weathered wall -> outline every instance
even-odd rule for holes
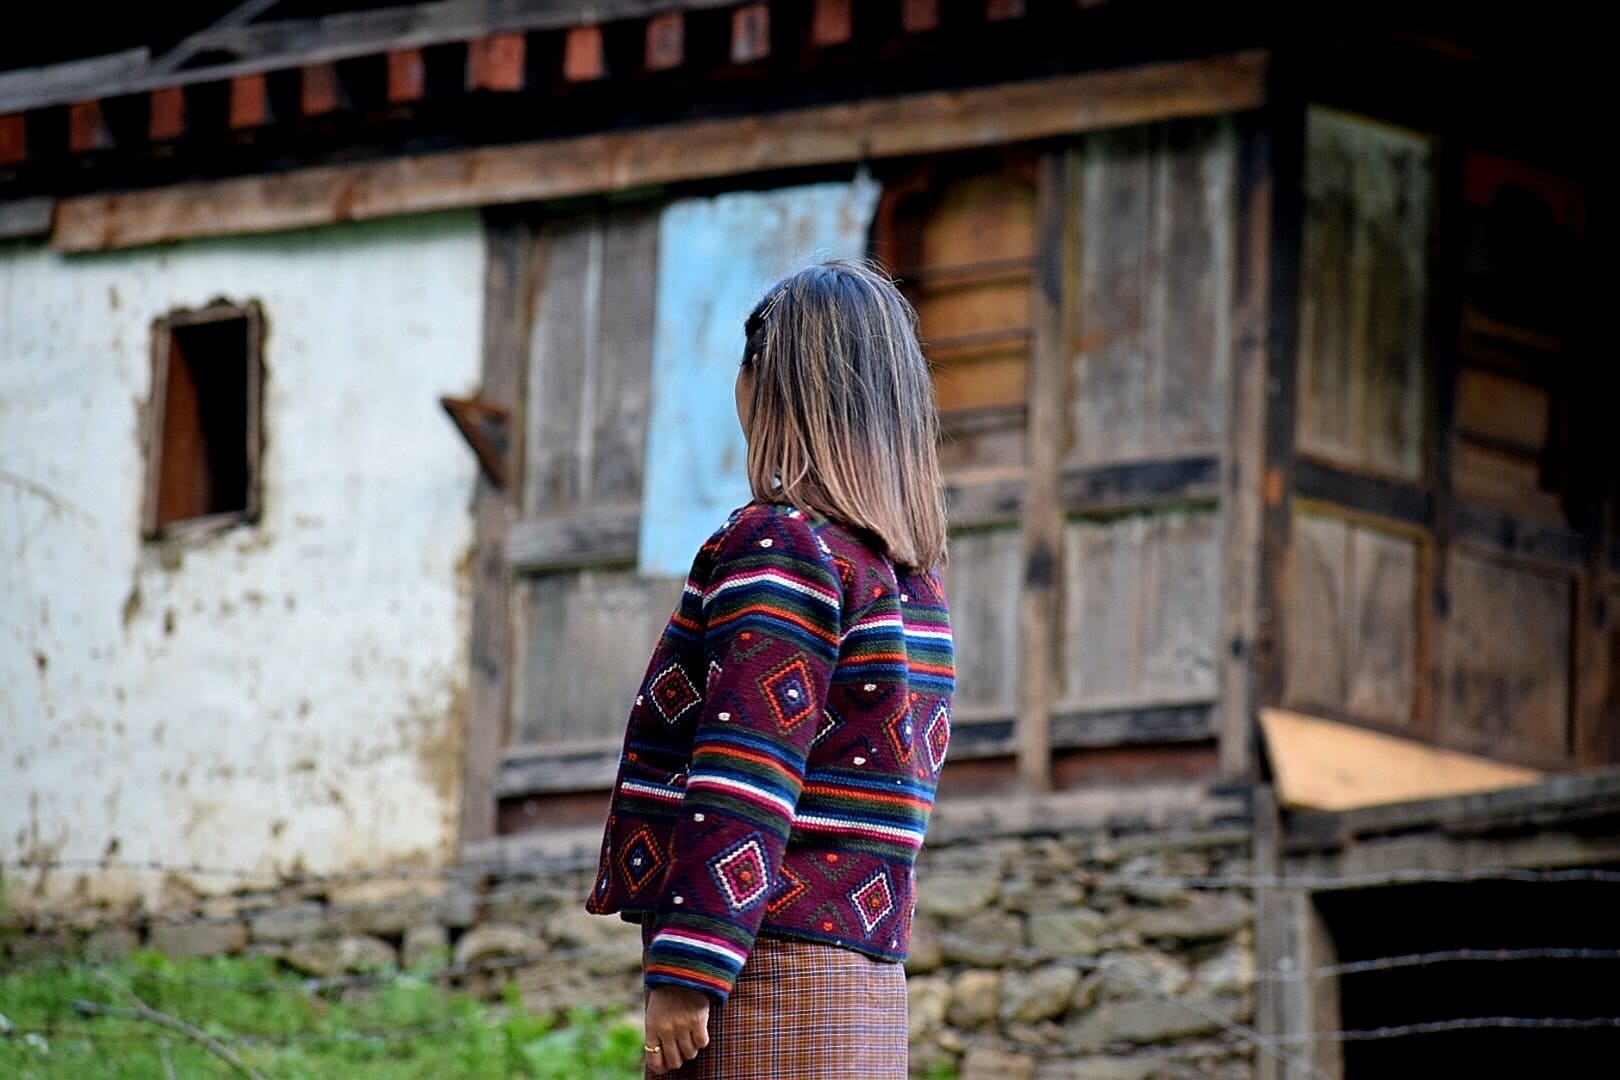
[[[0,861],[100,859],[314,870],[445,861],[454,839],[467,607],[461,567],[469,549],[473,459],[440,411],[437,396],[474,388],[479,370],[484,239],[478,215],[461,213],[67,259],[33,243],[0,246]],[[262,521],[178,545],[143,545],[140,535],[152,319],[220,297],[261,302],[266,318]],[[87,899],[159,898],[159,876],[7,873],[8,901],[23,907],[78,891]],[[165,904],[187,884],[170,879]],[[198,889],[230,884],[199,875]]]
[[[918,917],[908,969],[913,1073],[979,1080],[1237,1080],[1253,1076],[1255,1057],[1233,1027],[1253,1024],[1255,969],[1253,898],[1247,889],[1212,887],[1250,874],[1248,830],[1200,826],[1169,830],[1092,829],[1044,836],[947,841],[926,848],[921,861]],[[581,905],[595,870],[589,851],[521,873],[344,881],[309,880],[170,908],[150,919],[91,929],[69,918],[44,920],[25,935],[0,935],[0,959],[15,962],[80,953],[99,959],[142,943],[177,957],[233,951],[275,955],[299,972],[322,977],[379,966],[457,962],[457,984],[487,994],[514,980],[529,1011],[548,1014],[583,1005],[635,1010],[641,994],[639,929],[616,918],[587,915]]]

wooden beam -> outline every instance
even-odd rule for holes
[[[1260,554],[1262,542],[1268,324],[1270,317],[1270,257],[1273,187],[1271,144],[1260,114],[1250,113],[1236,119],[1236,214],[1226,452],[1221,465],[1221,627],[1218,654],[1220,669],[1219,734],[1221,774],[1231,780],[1250,780],[1256,775],[1255,726],[1258,705],[1255,662]]]
[[[573,28],[567,32],[564,51],[563,74],[567,82],[586,82],[601,79],[607,74],[603,47],[602,29],[596,25],[588,25]]]
[[[656,72],[675,69],[685,62],[685,18],[682,12],[676,11],[650,18],[646,24],[644,65],[648,71]]]
[[[749,64],[765,59],[771,51],[770,30],[770,9],[768,3],[761,2],[744,5],[732,13],[730,57],[733,64]]]
[[[68,149],[70,153],[85,153],[110,147],[112,142],[99,99],[71,104],[68,108]]]
[[[26,115],[21,112],[0,116],[0,166],[14,165],[26,160],[28,154],[26,128]]]
[[[186,109],[183,89],[179,87],[170,87],[152,91],[149,98],[148,138],[154,142],[163,142],[179,138],[185,131]]]
[[[114,95],[113,87],[147,70],[150,58],[148,47],[143,46],[117,53],[43,66],[0,72],[0,113],[15,113],[56,104],[62,104],[88,97],[106,97]]]
[[[527,746],[511,748],[503,752],[495,791],[498,798],[507,798],[526,795],[605,790],[611,787],[616,776],[621,747],[619,740],[598,743],[557,746]]]
[[[1061,617],[1060,604],[1064,514],[1059,498],[1059,472],[1068,447],[1070,426],[1066,422],[1070,361],[1077,336],[1073,328],[1078,272],[1078,167],[1069,150],[1044,153],[1037,166],[1036,203],[1036,235],[1040,237],[1030,294],[1032,335],[1027,391],[1028,447],[1023,515],[1023,571],[1019,602],[1019,657],[1017,743],[1018,773],[1023,790],[1034,792],[1051,790],[1051,712],[1057,689]]]
[[[304,66],[300,73],[300,112],[307,117],[316,117],[336,112],[341,104],[341,89],[335,63],[319,63]]]
[[[392,104],[404,104],[420,100],[425,96],[425,67],[422,51],[416,48],[391,50],[387,55],[387,99]]]
[[[907,33],[921,33],[937,29],[940,21],[939,0],[902,0],[902,26]]]
[[[1060,473],[1059,499],[1066,512],[1100,514],[1193,502],[1214,502],[1220,497],[1221,461],[1212,455],[1194,455],[1189,457],[1067,468]]]
[[[1295,486],[1295,419],[1297,398],[1299,298],[1304,205],[1305,98],[1299,60],[1292,58],[1273,65],[1267,76],[1266,107],[1261,118],[1267,140],[1272,184],[1268,278],[1265,402],[1262,490],[1261,556],[1256,617],[1255,692],[1257,705],[1281,705],[1285,675],[1286,570],[1292,530],[1292,505]]]
[[[472,600],[468,688],[466,695],[464,777],[459,833],[460,848],[495,835],[496,786],[501,750],[507,739],[510,682],[511,622],[509,609],[511,586],[504,546],[508,517],[520,486],[522,445],[520,439],[512,450],[514,481],[503,492],[481,473],[475,481],[474,510],[475,531],[471,564]],[[514,430],[521,430],[529,329],[529,306],[534,286],[534,231],[524,218],[496,212],[487,221],[483,375],[478,397],[507,410],[514,419]]]
[[[1421,485],[1393,480],[1339,467],[1301,453],[1294,462],[1295,492],[1300,497],[1351,510],[1360,515],[1413,526],[1428,527],[1433,512],[1431,496]]]
[[[200,236],[263,232],[430,210],[549,199],[818,164],[830,164],[1013,143],[1120,126],[1252,109],[1264,98],[1265,53],[1246,52],[1220,58],[1166,63],[967,90],[938,91],[752,116],[350,164],[312,167],[279,174],[198,182],[136,192],[102,193],[62,201],[54,241],[64,251],[101,250]]]
[[[266,90],[266,77],[262,74],[250,74],[235,77],[230,82],[229,125],[232,130],[250,129],[264,125],[269,119],[268,100]]]
[[[467,87],[468,91],[515,92],[524,88],[526,41],[523,33],[501,33],[478,38],[467,43]]]
[[[845,43],[851,40],[853,33],[852,0],[816,0],[812,18],[812,42],[819,47],[829,47]]]
[[[55,199],[45,196],[27,198],[0,201],[0,240],[29,239],[49,235]]]
[[[513,523],[506,534],[505,557],[513,573],[538,573],[589,566],[635,562],[640,526],[640,506],[594,508],[585,512],[526,519]]]

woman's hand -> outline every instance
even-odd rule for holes
[[[662,1075],[694,1059],[709,1042],[707,1026],[710,1008],[710,997],[704,992],[683,987],[659,986],[652,989],[646,998],[645,1013],[645,1046],[651,1048],[646,1053],[646,1059],[653,1074]]]

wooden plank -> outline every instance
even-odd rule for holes
[[[1067,513],[1104,513],[1199,502],[1214,502],[1220,495],[1220,459],[1212,455],[1194,455],[1187,457],[1064,468],[1060,477],[1059,500]]]
[[[1181,61],[967,90],[937,91],[777,113],[765,122],[759,117],[694,122],[364,163],[312,167],[275,175],[190,183],[146,191],[82,196],[62,201],[52,242],[62,251],[80,251],[132,246],[189,237],[259,232],[447,208],[546,199],[770,170],[998,145],[1171,118],[1222,113],[1255,107],[1262,97],[1265,54],[1249,52],[1207,60]]]
[[[1267,396],[1264,424],[1261,539],[1255,663],[1256,705],[1280,704],[1285,688],[1285,637],[1286,577],[1295,479],[1295,426],[1298,380],[1299,307],[1302,233],[1305,104],[1302,73],[1296,63],[1274,65],[1267,82],[1268,105],[1260,120],[1269,148],[1272,177],[1271,247],[1265,381]]]
[[[528,795],[611,789],[616,776],[621,750],[620,740],[613,740],[557,746],[524,746],[508,748],[502,755],[496,789],[498,797],[505,798]]]
[[[1024,476],[1022,468],[989,475],[949,476],[945,488],[948,516],[953,526],[979,527],[1017,522],[1021,518],[1024,501]]]
[[[1073,300],[1077,270],[1076,168],[1072,155],[1064,151],[1043,155],[1038,164],[1035,218],[1037,235],[1041,237],[1028,304],[1033,331],[1028,378],[1028,453],[1022,526],[1023,566],[1019,603],[1018,773],[1024,791],[1043,791],[1051,789],[1051,710],[1054,699],[1060,623],[1060,565],[1063,543],[1063,515],[1058,496],[1058,476],[1067,441],[1062,405],[1068,400],[1069,361],[1075,336]]]
[[[1433,505],[1431,495],[1422,486],[1341,468],[1312,457],[1301,455],[1295,460],[1295,489],[1300,497],[1329,504],[1366,516],[1427,528],[1433,521]]]
[[[0,239],[20,239],[45,236],[50,230],[55,200],[46,196],[0,201]]]
[[[550,514],[610,504],[632,504],[640,498],[648,412],[657,256],[658,215],[651,208],[618,208],[546,224],[539,245],[541,268],[529,359],[531,374],[526,441],[530,463],[521,504],[528,515]]]
[[[679,596],[681,579],[640,577],[633,569],[588,569],[522,579],[513,587],[515,654],[511,727],[514,744],[547,744],[621,737],[635,690],[640,664],[649,656]]]
[[[1065,710],[1053,714],[1050,727],[1050,744],[1053,750],[1066,750],[1204,742],[1215,736],[1214,709],[1210,702],[1182,702],[1160,705],[1150,704],[1128,708],[1093,710]],[[1019,741],[1015,718],[1009,715],[957,715],[953,717],[950,759],[954,761],[1011,757],[1017,754]]]
[[[512,524],[506,536],[505,557],[513,573],[537,573],[634,561],[641,522],[639,502],[616,506],[595,506],[573,513],[523,519]]]
[[[1418,544],[1411,539],[1384,534],[1328,515],[1300,514],[1296,518],[1290,575],[1292,590],[1285,621],[1288,628],[1286,701],[1296,706],[1402,727],[1414,719],[1417,672]]]
[[[1424,371],[1432,183],[1430,143],[1421,136],[1328,110],[1312,109],[1307,124],[1306,208],[1300,327],[1299,448],[1328,459],[1409,480],[1421,478],[1423,470]]]
[[[1562,524],[1527,518],[1496,508],[1458,500],[1453,515],[1455,538],[1474,547],[1527,560],[1574,569],[1584,564],[1589,543],[1588,538]]]
[[[1114,520],[1069,522],[1065,529],[1063,670],[1068,680],[1059,697],[1064,709],[1113,707],[1144,702],[1211,700],[1218,695],[1219,569],[1219,515],[1213,511],[1177,511],[1128,515]]]
[[[1256,774],[1255,723],[1258,705],[1255,664],[1260,553],[1263,513],[1261,483],[1264,455],[1266,341],[1269,312],[1269,268],[1273,187],[1270,142],[1257,113],[1235,119],[1235,201],[1237,217],[1233,232],[1233,285],[1226,449],[1221,460],[1221,604],[1218,730],[1222,776],[1245,781]]]
[[[474,500],[474,543],[471,562],[472,601],[465,725],[465,768],[458,841],[461,849],[494,835],[499,754],[507,734],[511,649],[510,588],[503,547],[512,498],[479,473]],[[487,225],[483,376],[478,397],[510,409],[513,416],[521,419],[528,330],[528,299],[533,288],[533,230],[523,219],[492,213]],[[515,447],[513,467],[522,476],[522,449]]]
[[[115,53],[42,66],[0,72],[0,114],[19,114],[29,110],[55,104],[61,104],[87,97],[111,97],[109,88],[146,70],[150,60],[150,51],[145,45]]]
[[[1074,463],[1083,464],[1198,453],[1217,454],[1223,449],[1227,372],[1229,368],[1233,230],[1232,197],[1234,139],[1230,121],[1216,120],[1100,134],[1087,139],[1082,217],[1087,221],[1082,259],[1082,343],[1075,359]]]
[[[1439,737],[1446,744],[1501,759],[1555,768],[1568,765],[1573,751],[1570,679],[1573,588],[1570,576],[1544,574],[1453,549],[1449,576],[1450,616],[1440,659]]]
[[[957,661],[957,690],[955,699],[957,711],[985,708],[1011,715],[1015,710],[1019,670],[1018,606],[1007,600],[1019,593],[1023,545],[1019,532],[1013,528],[953,533],[950,542],[950,557],[945,570],[946,590],[950,600]]]
[[[1260,715],[1267,753],[1275,779],[1279,801],[1284,807],[1339,811],[1386,803],[1429,799],[1536,783],[1545,778],[1542,772],[1499,762],[1296,712],[1266,708]]]

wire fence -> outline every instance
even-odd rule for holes
[[[1114,957],[1010,950],[1010,963],[1069,964],[1084,973],[1096,973],[1194,1014],[1222,1033],[1224,1047],[1271,1057],[1290,1075],[1326,1080],[1330,1076],[1305,1055],[1313,1046],[1487,1030],[1596,1031],[1620,1029],[1620,1017],[1471,1016],[1357,1029],[1266,1034],[1236,1018],[1216,1003],[1159,986],[1152,971]],[[3,874],[87,870],[189,875],[249,883],[250,890],[320,889],[378,881],[426,881],[458,884],[476,906],[554,902],[560,893],[548,876],[587,869],[578,858],[320,873],[104,859],[0,861]],[[1620,885],[1620,871],[1590,868],[1533,869],[1493,867],[1450,870],[1400,870],[1339,876],[1238,873],[1175,874],[1076,871],[1071,877],[1089,888],[1214,890],[1218,891],[1333,890],[1405,885],[1504,882],[1549,885],[1578,883]],[[143,973],[158,980],[239,993],[322,993],[425,982],[451,984],[487,973],[513,972],[543,964],[571,964],[609,955],[624,956],[636,947],[554,948],[419,971],[388,969],[298,980],[251,982],[161,971]],[[1253,973],[1253,984],[1301,982],[1457,963],[1620,962],[1620,949],[1579,947],[1473,948],[1463,947],[1333,963],[1302,970],[1269,970]],[[351,914],[424,913],[444,910],[445,896],[429,894],[375,902],[269,907],[259,910],[160,916],[131,913],[128,919],[148,928],[271,917],[285,924],[299,919],[332,920]],[[457,1028],[461,1021],[375,1031],[242,1033],[227,1040],[242,1046],[278,1046],[337,1041],[406,1041]],[[97,1040],[172,1038],[160,1030],[108,1030],[57,1019],[23,1028],[13,1026],[0,1015],[0,1038],[29,1040],[73,1037]],[[139,1009],[88,1000],[74,1003],[80,1016],[138,1021]],[[45,965],[36,962],[0,969],[2,975]]]

